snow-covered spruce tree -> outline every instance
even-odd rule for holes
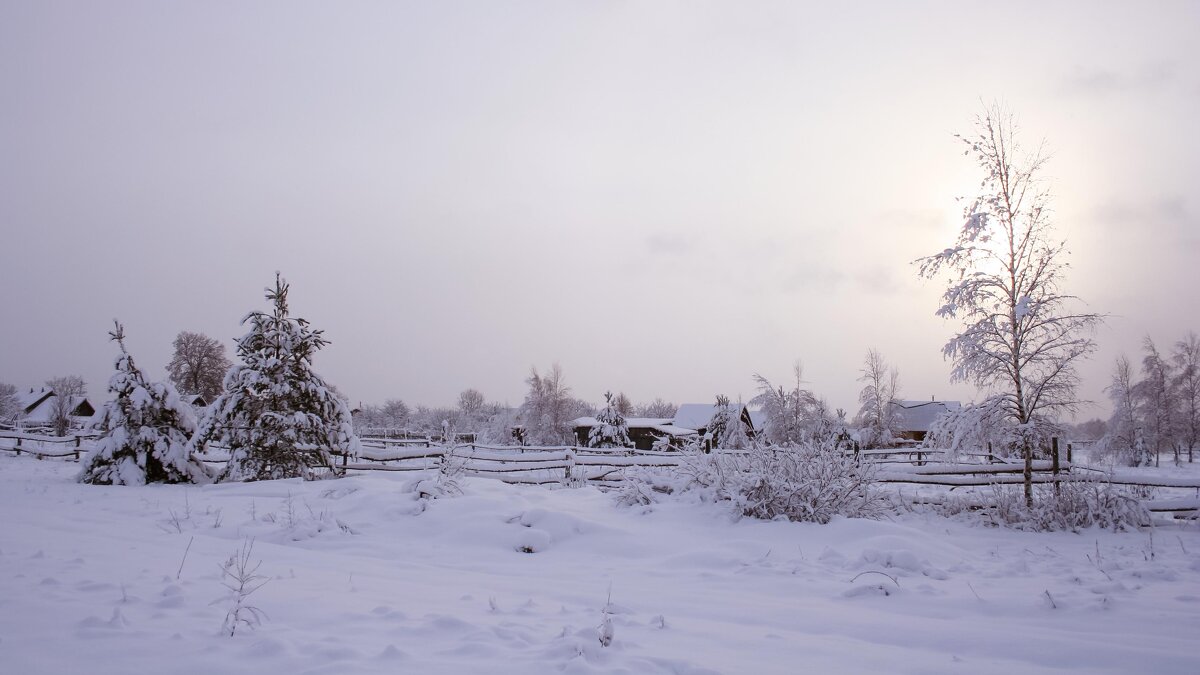
[[[1028,154],[1018,145],[1013,115],[995,104],[976,118],[974,135],[960,138],[984,174],[980,193],[964,210],[964,222],[952,246],[934,255],[918,260],[920,275],[931,279],[945,274],[950,279],[937,315],[962,321],[963,330],[948,341],[942,352],[953,361],[952,379],[972,383],[990,393],[986,404],[999,404],[1014,432],[1027,436],[1022,443],[1025,459],[1024,488],[1027,505],[1032,506],[1032,467],[1033,439],[1039,427],[1076,408],[1078,378],[1075,365],[1095,349],[1091,334],[1102,317],[1072,309],[1077,299],[1061,290],[1068,264],[1066,244],[1056,238],[1050,218],[1050,194],[1041,176],[1046,159],[1040,150]]]
[[[716,395],[716,409],[706,428],[705,439],[711,443],[711,448],[734,449],[744,449],[751,444],[741,417],[744,405],[740,404],[732,405],[728,396]]]
[[[108,390],[114,396],[93,419],[102,434],[93,450],[86,458],[78,479],[82,483],[113,485],[139,485],[150,483],[208,482],[212,478],[205,466],[191,454],[188,443],[196,427],[191,407],[182,401],[176,391],[169,383],[148,382],[125,348],[123,327],[115,321],[115,329],[109,335],[119,346],[120,352],[115,362],[116,373],[110,378]]]
[[[605,394],[606,406],[597,414],[596,418],[599,423],[590,430],[588,440],[588,447],[595,448],[631,447],[633,443],[629,439],[626,420],[610,391]]]
[[[313,468],[335,466],[330,453],[359,454],[360,448],[347,403],[311,369],[314,354],[327,343],[320,330],[312,330],[306,320],[289,316],[287,300],[289,285],[276,273],[275,289],[267,289],[266,298],[274,304],[271,313],[251,312],[241,323],[250,323],[250,331],[238,341],[237,354],[241,362],[233,366],[225,376],[223,393],[213,402],[196,435],[193,446],[198,449],[217,443],[229,449],[230,461],[218,479],[251,481],[298,477],[313,478]]]

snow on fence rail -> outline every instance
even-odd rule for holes
[[[445,460],[462,462],[459,468],[467,476],[485,477],[512,483],[543,485],[582,481],[611,487],[624,479],[623,470],[634,467],[676,467],[686,461],[687,455],[672,451],[649,451],[621,448],[600,449],[575,446],[501,446],[472,443],[447,446],[421,439],[369,438],[362,439],[363,450],[357,458],[336,454],[336,460],[343,471],[419,471],[439,468]],[[860,450],[856,455],[880,467],[874,478],[876,482],[957,488],[1023,483],[1023,463],[958,463],[929,461],[944,452],[913,448],[899,449]],[[1115,472],[1053,460],[1034,460],[1032,482],[1041,484],[1082,481],[1093,481],[1136,487],[1196,490],[1195,497],[1146,500],[1148,510],[1195,518],[1200,514],[1200,478],[1147,476],[1128,471]],[[79,459],[82,452],[90,451],[95,434],[64,437],[0,431],[0,450],[36,456]],[[221,465],[229,458],[218,449],[202,454],[201,459],[210,464]],[[719,449],[713,452],[742,455],[748,451]],[[977,453],[984,461],[995,462],[990,453]]]
[[[83,452],[91,450],[91,441],[97,436],[86,434],[61,437],[21,432],[3,431],[0,435],[0,450],[14,452],[17,456],[26,453],[42,458],[49,457],[70,457],[78,460]],[[84,440],[89,441],[85,446]]]

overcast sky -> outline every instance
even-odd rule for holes
[[[0,380],[27,387],[56,375],[79,373],[102,399],[116,349],[106,338],[113,316],[125,323],[131,353],[153,375],[163,377],[177,331],[200,331],[232,344],[246,312],[267,307],[262,293],[277,269],[292,283],[292,306],[332,340],[315,366],[354,401],[449,404],[468,386],[502,402],[520,403],[529,369],[559,362],[575,395],[597,403],[608,388],[639,401],[706,402],[718,393],[750,398],[753,372],[783,381],[799,358],[811,387],[853,414],[862,357],[873,346],[899,368],[905,396],[972,399],[973,388],[950,384],[940,348],[956,326],[934,316],[941,285],[918,280],[909,261],[949,246],[961,212],[954,197],[970,195],[980,176],[951,136],[967,130],[982,101],[1002,100],[1018,114],[1026,141],[1047,140],[1057,225],[1073,250],[1068,289],[1111,318],[1097,336],[1101,348],[1084,370],[1086,398],[1101,399],[1116,354],[1137,352],[1146,333],[1166,347],[1200,323],[1200,2],[913,3],[489,2],[466,3],[24,2],[0,2],[0,281],[5,307],[0,334]]]

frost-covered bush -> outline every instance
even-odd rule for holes
[[[742,449],[748,447],[751,443],[741,416],[744,409],[743,405],[732,406],[729,398],[719,394],[716,398],[716,409],[708,423],[704,439],[712,448],[735,449]]]
[[[260,480],[296,477],[312,478],[314,467],[335,467],[330,453],[357,455],[360,449],[348,405],[312,368],[313,354],[327,344],[320,330],[310,329],[307,320],[290,317],[287,302],[288,285],[276,274],[276,287],[265,296],[275,305],[272,313],[252,312],[242,322],[250,322],[251,330],[238,341],[237,353],[241,361],[226,374],[223,391],[200,426],[194,442],[196,449],[211,443],[227,446],[231,457],[220,480]]]
[[[726,489],[734,503],[744,515],[765,519],[784,517],[790,520],[826,523],[834,516],[859,517],[879,517],[886,503],[873,484],[874,464],[857,463],[834,446],[814,443],[786,447],[776,446],[754,449],[744,456],[734,455],[718,456],[717,461],[729,464],[722,473],[730,485]]]
[[[755,374],[759,392],[751,401],[751,405],[758,405],[765,419],[764,428],[757,430],[767,443],[777,445],[787,445],[811,442],[823,442],[835,435],[841,426],[836,415],[831,412],[826,401],[802,386],[803,376],[801,364],[797,362],[793,367],[794,381],[790,390],[782,386],[776,387],[764,376]]]
[[[596,415],[598,424],[591,429],[588,438],[588,447],[595,448],[619,448],[630,447],[634,444],[630,441],[626,420],[616,405],[611,393],[606,393],[606,407]]]
[[[741,515],[764,519],[784,518],[794,521],[827,523],[835,516],[871,518],[881,516],[888,502],[873,483],[874,465],[856,463],[853,457],[845,456],[836,445],[808,443],[792,446],[755,447],[741,453],[715,452],[711,454],[689,453],[674,473],[644,472],[627,476],[627,483],[618,494],[618,501],[627,504],[649,504],[665,494],[692,493],[707,501],[729,501]]]
[[[418,511],[423,511],[425,503],[428,500],[459,496],[463,494],[462,479],[466,474],[467,458],[458,456],[451,451],[447,451],[438,467],[438,471],[431,477],[421,477],[407,483],[402,487],[402,492],[412,495],[414,499],[422,504]]]
[[[78,480],[83,483],[114,485],[138,485],[157,482],[172,483],[207,482],[212,479],[205,466],[190,453],[188,445],[189,439],[196,427],[191,407],[182,401],[173,387],[169,383],[148,382],[127,351],[124,342],[123,328],[118,322],[110,336],[121,348],[115,363],[116,373],[110,378],[108,390],[114,396],[93,419],[92,424],[102,431],[94,450],[85,459]]]
[[[1056,488],[1051,485],[1038,486],[1032,508],[1028,507],[1021,492],[1013,486],[993,486],[993,509],[985,510],[991,524],[1040,531],[1077,530],[1094,526],[1116,530],[1123,530],[1150,524],[1150,515],[1139,499],[1120,487],[1101,480],[1085,480],[1073,479],[1060,482]]]
[[[1014,422],[1004,397],[990,397],[982,402],[947,412],[936,419],[929,429],[923,444],[927,447],[948,450],[948,459],[955,460],[961,452],[977,452],[990,449],[997,457],[1022,457],[1026,443],[1032,449],[1034,456],[1038,456],[1045,448],[1049,448],[1054,437],[1063,435],[1063,428],[1050,420],[1035,418],[1025,425],[1019,425]]]

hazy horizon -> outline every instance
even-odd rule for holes
[[[1000,100],[1018,115],[1025,144],[1048,143],[1057,228],[1073,250],[1067,290],[1110,318],[1096,336],[1100,348],[1082,370],[1083,418],[1108,416],[1104,389],[1117,354],[1140,358],[1141,338],[1150,334],[1165,352],[1188,331],[1200,331],[1200,226],[1194,189],[1200,182],[1200,139],[1189,131],[1200,114],[1200,5],[1189,3],[777,3],[319,3],[64,3],[0,4],[0,220],[4,227],[0,277],[10,304],[0,342],[0,381],[29,388],[57,375],[82,374],[94,401],[103,401],[116,350],[106,337],[114,317],[123,321],[131,354],[153,377],[164,377],[175,334],[186,329],[221,339],[231,359],[245,313],[268,306],[262,294],[277,269],[292,283],[291,308],[331,339],[314,363],[353,402],[452,405],[463,389],[477,388],[491,401],[519,405],[529,370],[559,363],[575,396],[597,404],[608,389],[642,401],[707,402],[718,393],[749,400],[755,372],[786,384],[795,360],[803,361],[808,386],[853,416],[862,357],[873,347],[898,368],[904,398],[976,399],[974,387],[952,384],[940,349],[958,325],[933,316],[943,284],[918,280],[910,261],[948,247],[980,175],[955,140],[987,101]]]

